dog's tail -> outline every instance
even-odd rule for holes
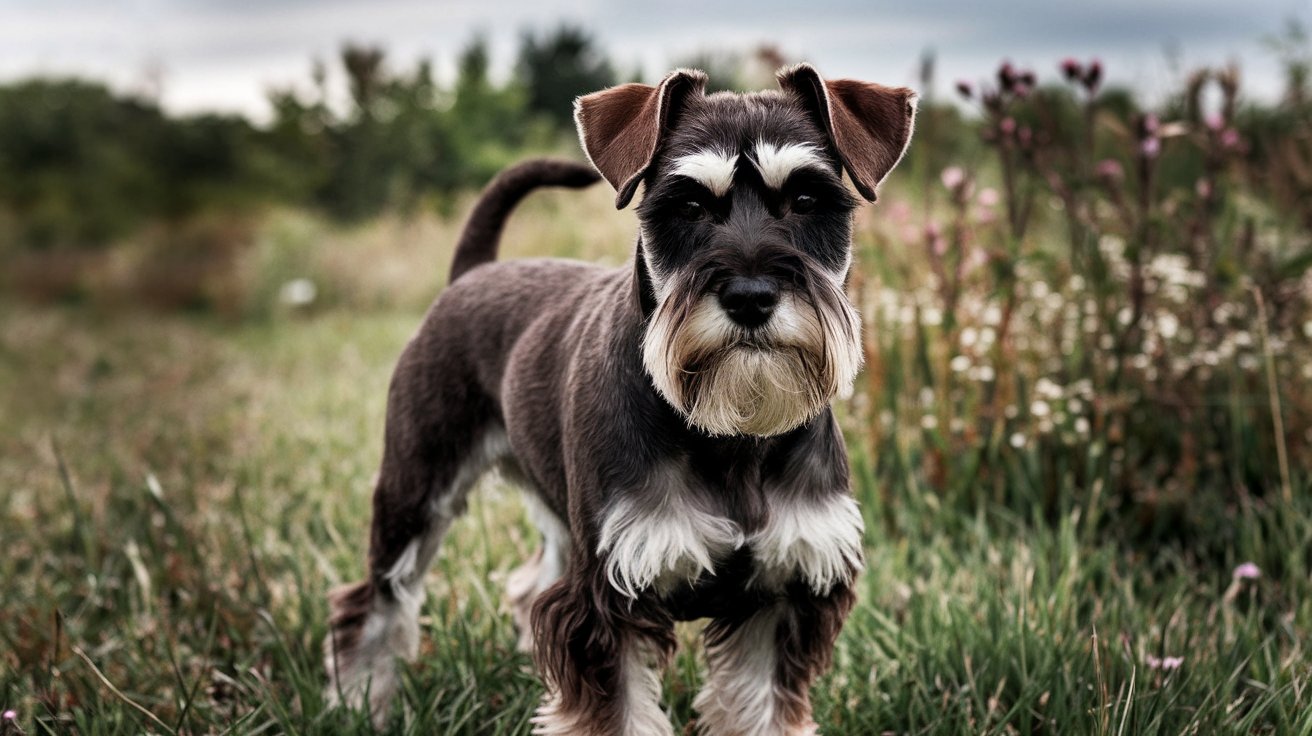
[[[600,180],[600,176],[588,165],[564,160],[532,159],[502,170],[485,189],[471,212],[455,249],[449,280],[453,282],[467,271],[483,263],[495,260],[502,231],[508,215],[525,196],[538,187],[553,186],[584,188]]]

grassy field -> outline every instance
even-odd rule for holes
[[[391,365],[440,284],[454,223],[430,218],[388,220],[343,234],[285,212],[261,224],[242,268],[261,307],[256,317],[101,309],[91,306],[0,305],[0,708],[15,711],[0,733],[373,733],[359,714],[324,711],[319,643],[325,633],[325,591],[362,575],[371,483],[381,451],[384,398]],[[1296,472],[1288,500],[1275,490],[1183,505],[1205,521],[1178,522],[1158,507],[1119,507],[1100,496],[1099,471],[1067,468],[1049,477],[1050,444],[981,437],[976,444],[1001,447],[992,477],[1008,478],[1006,494],[963,495],[936,481],[935,430],[958,420],[956,399],[889,421],[881,391],[924,400],[924,387],[898,379],[889,350],[879,350],[864,389],[842,408],[867,527],[867,568],[834,667],[813,690],[824,734],[1312,734],[1312,507],[1305,478]],[[541,692],[528,660],[517,652],[500,587],[536,542],[512,492],[485,482],[430,574],[420,661],[406,671],[404,714],[386,732],[427,734],[521,734]],[[609,194],[537,198],[508,234],[510,256],[535,252],[619,260],[629,240],[628,215],[609,212]],[[666,700],[679,733],[692,727],[699,666],[695,626],[682,630],[686,645],[666,679]],[[319,293],[313,308],[295,310],[277,303],[277,285],[313,270]],[[1095,437],[1070,439],[1092,467],[1101,450]],[[1152,525],[1137,523],[1143,508],[1160,509]]]

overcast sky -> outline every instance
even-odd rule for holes
[[[391,66],[408,67],[421,55],[433,58],[441,75],[450,75],[455,53],[478,31],[490,40],[497,71],[504,74],[511,64],[520,33],[569,21],[591,29],[623,70],[639,68],[648,79],[658,77],[672,61],[700,51],[747,49],[764,40],[776,43],[789,57],[813,61],[827,76],[850,76],[889,83],[915,83],[918,57],[927,48],[937,52],[940,94],[959,78],[981,79],[1004,57],[1052,77],[1057,61],[1066,56],[1102,58],[1110,78],[1155,94],[1175,85],[1183,68],[1235,59],[1243,65],[1248,93],[1271,98],[1281,87],[1279,68],[1262,39],[1280,31],[1289,19],[1312,22],[1312,0],[925,0],[902,4],[865,0],[773,0],[608,2],[583,0],[0,0],[0,79],[41,73],[82,75],[105,79],[120,89],[158,89],[164,106],[174,111],[223,110],[264,117],[268,88],[308,84],[312,58],[332,60],[343,40],[377,43],[388,49]]]

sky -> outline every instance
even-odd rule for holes
[[[623,71],[636,70],[652,81],[677,62],[699,52],[747,50],[764,41],[775,44],[791,59],[812,61],[825,75],[916,86],[919,57],[931,49],[938,60],[937,93],[947,95],[956,79],[985,79],[1003,58],[1055,79],[1057,62],[1068,56],[1102,59],[1110,81],[1128,84],[1153,98],[1176,86],[1186,72],[1199,65],[1238,61],[1244,73],[1246,94],[1265,99],[1277,97],[1282,81],[1277,60],[1262,42],[1294,19],[1312,27],[1312,0],[926,0],[898,4],[876,0],[771,0],[607,2],[595,0],[0,0],[0,81],[37,74],[79,75],[105,80],[117,89],[150,93],[173,112],[219,111],[243,113],[257,120],[268,118],[267,92],[272,88],[309,87],[312,59],[334,60],[343,41],[383,45],[393,68],[407,69],[422,56],[433,59],[440,78],[450,78],[456,54],[476,32],[488,37],[497,74],[508,74],[521,33],[569,22],[591,30]]]

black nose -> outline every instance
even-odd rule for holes
[[[757,277],[732,277],[721,286],[718,296],[719,303],[732,320],[739,325],[749,328],[759,327],[767,321],[779,300],[779,291],[773,280]]]

